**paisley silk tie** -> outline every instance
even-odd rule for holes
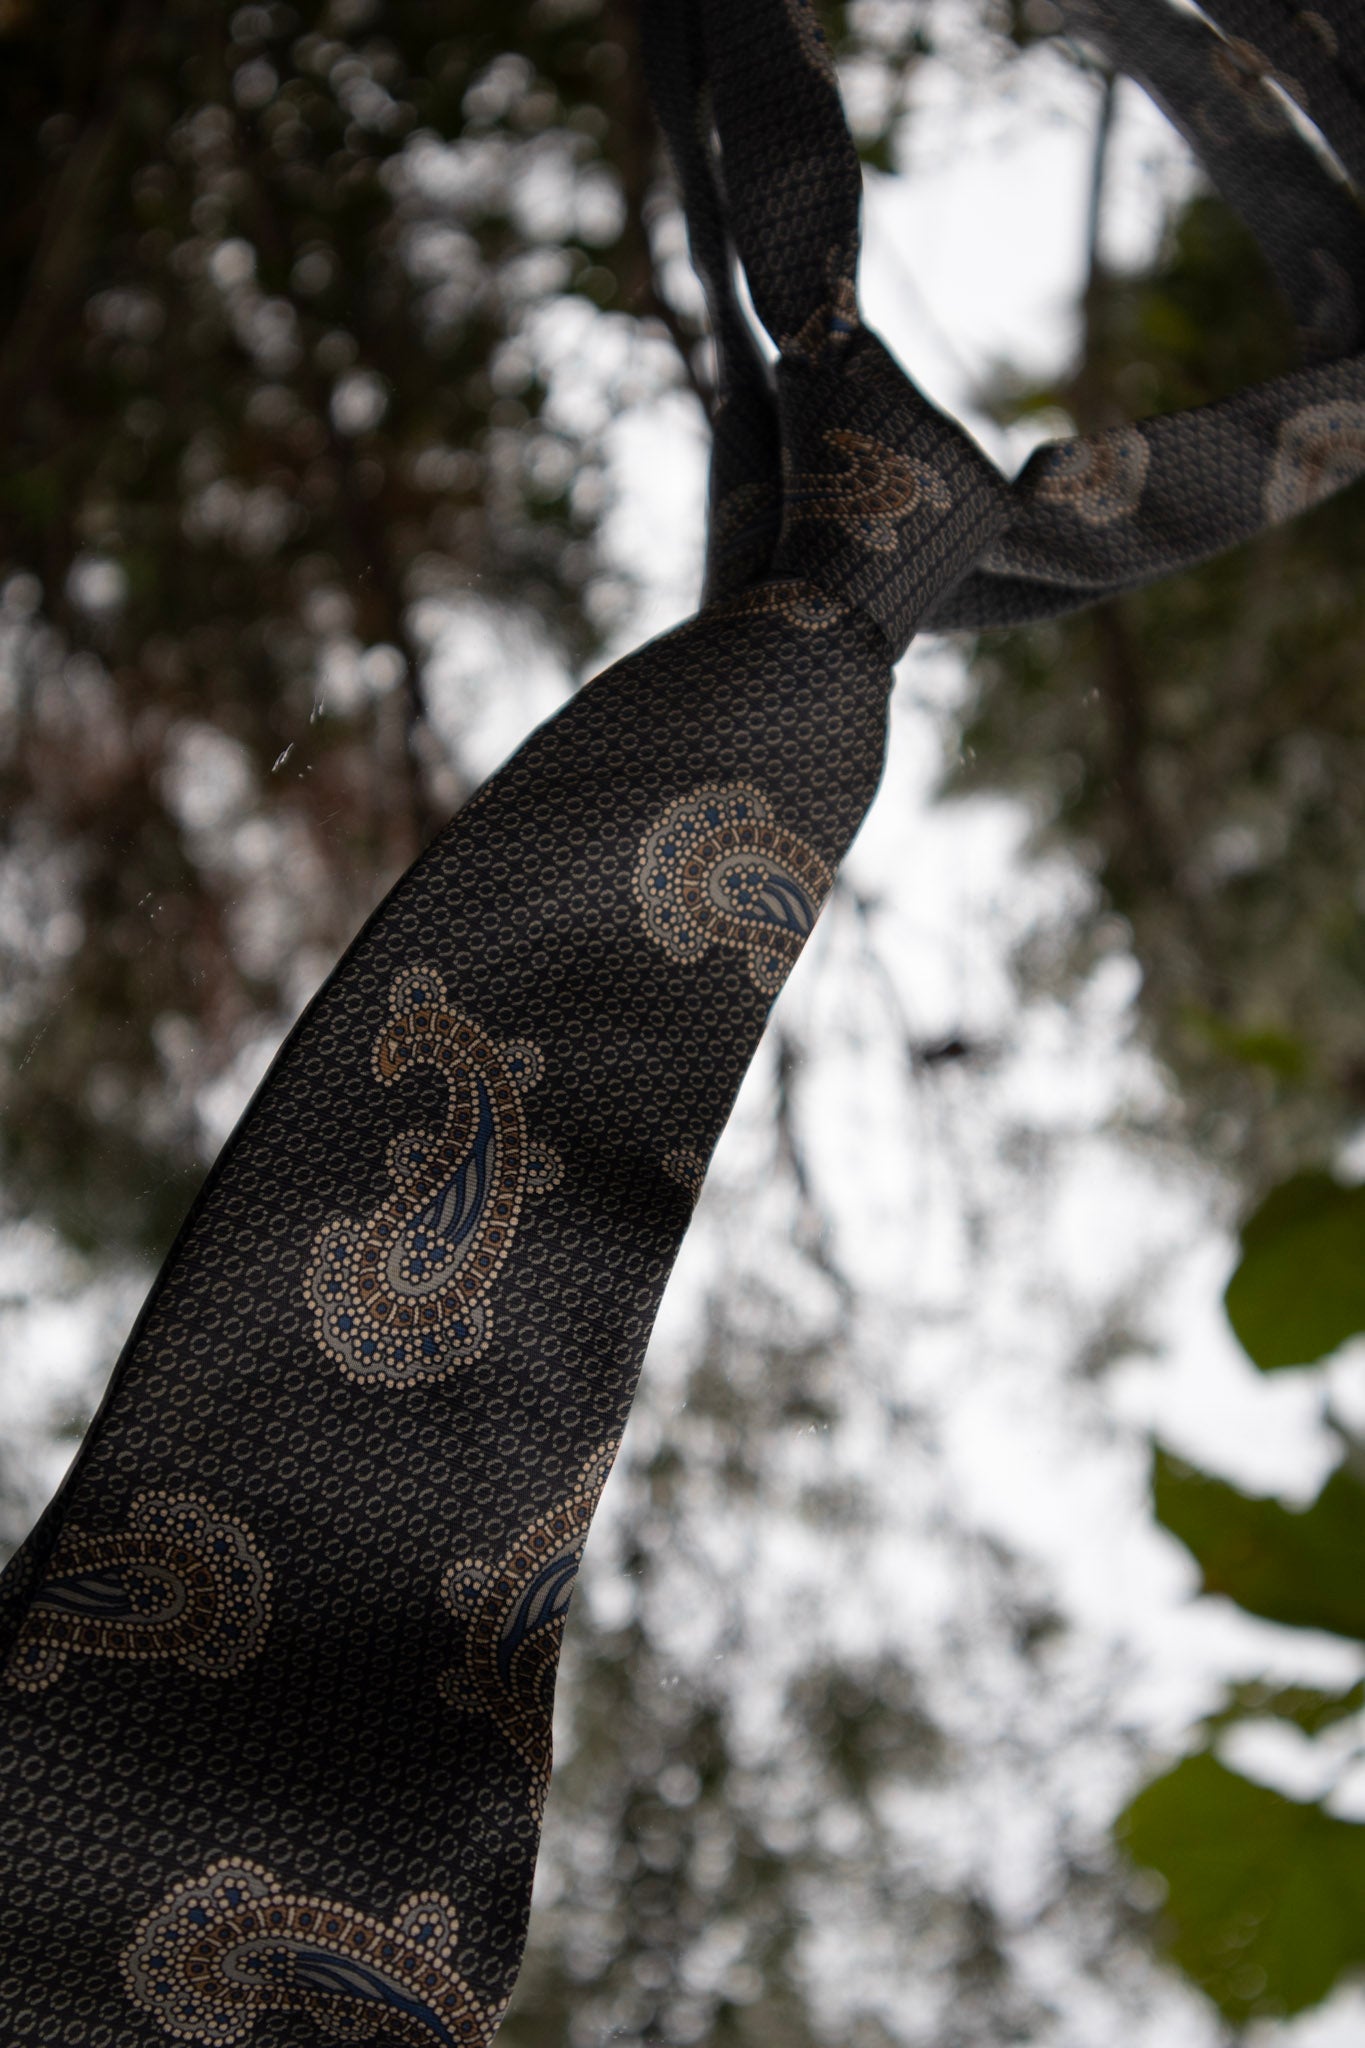
[[[646,0],[648,67],[711,307],[718,368],[707,600],[696,618],[597,677],[492,779],[383,902],[294,1031],[212,1172],[151,1293],[71,1475],[0,1583],[0,2036],[8,2048],[148,2048],[167,2041],[300,2048],[317,2039],[486,2048],[518,1971],[549,1766],[552,1687],[565,1613],[592,1510],[618,1442],[659,1295],[746,1063],[879,781],[891,666],[919,625],[982,625],[1051,613],[1201,559],[1320,498],[1365,468],[1365,367],[1359,357],[1365,228],[1340,173],[1283,117],[1282,94],[1300,98],[1350,177],[1365,182],[1365,34],[1344,0],[1305,13],[1273,0],[1209,0],[1228,36],[1159,0],[1075,0],[1073,25],[1147,80],[1263,241],[1304,334],[1306,367],[1220,405],[1041,449],[1012,485],[921,396],[858,317],[859,173],[822,37],[802,0]],[[770,372],[735,298],[736,260],[779,357]]]

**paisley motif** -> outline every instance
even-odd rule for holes
[[[502,2012],[481,2002],[452,1963],[458,1921],[450,1902],[436,1892],[415,1893],[386,1921],[324,1898],[288,1892],[270,1872],[244,1859],[222,1859],[180,1884],[139,1925],[121,1960],[127,1994],[173,2038],[219,2048],[247,2040],[257,2020],[269,2014],[303,2013],[334,2039],[366,2044],[381,2037],[425,2048],[487,2048]]]
[[[1087,440],[1064,443],[1048,450],[1041,459],[1035,493],[1038,502],[1070,511],[1091,526],[1102,527],[1132,515],[1138,509],[1150,465],[1150,449],[1146,438],[1134,427],[1122,427],[1102,432]]]
[[[829,297],[815,308],[794,334],[783,338],[782,351],[784,358],[812,363],[819,361],[827,347],[842,347],[860,330],[861,322],[856,290],[852,276],[856,261],[850,251],[832,251],[827,259]],[[826,434],[826,443],[836,446],[840,440],[885,454],[881,444],[862,436]]]
[[[931,465],[893,449],[873,437],[843,429],[826,430],[823,442],[844,464],[843,470],[789,473],[783,510],[787,520],[830,520],[877,552],[891,552],[898,546],[902,521],[924,507],[945,513],[953,502],[945,481]]]
[[[1263,506],[1267,520],[1281,522],[1318,503],[1365,473],[1365,402],[1344,400],[1321,402],[1302,408],[1282,425],[1264,489]]]
[[[318,1342],[350,1378],[394,1385],[441,1378],[486,1351],[492,1332],[491,1292],[510,1251],[526,1199],[555,1186],[563,1169],[557,1152],[529,1139],[523,1098],[544,1072],[539,1049],[521,1041],[499,1042],[448,1002],[441,977],[416,966],[397,975],[390,994],[390,1015],[372,1051],[374,1078],[387,1087],[426,1065],[439,1073],[449,1092],[446,1116],[437,1130],[411,1130],[391,1141],[386,1161],[394,1189],[364,1221],[336,1217],[317,1234],[306,1279]]]
[[[539,1821],[548,1789],[551,1761],[550,1730],[554,1680],[566,1615],[592,1514],[619,1444],[615,1439],[603,1445],[582,1470],[568,1499],[530,1523],[504,1554],[492,1563],[470,1557],[448,1568],[441,1583],[441,1597],[452,1615],[465,1624],[462,1660],[438,1680],[442,1696],[462,1712],[489,1716],[529,1768],[531,1809]]]
[[[664,1173],[686,1192],[694,1204],[700,1197],[706,1170],[706,1161],[694,1146],[683,1146],[670,1149],[664,1154],[661,1162]]]
[[[829,594],[806,582],[798,580],[768,582],[740,594],[733,601],[735,614],[774,614],[810,637],[820,635],[847,616],[847,608]]]
[[[832,872],[809,844],[778,824],[766,799],[751,783],[707,784],[674,801],[643,841],[634,872],[634,888],[649,936],[674,960],[691,964],[718,945],[743,952],[753,984],[768,996],[776,993],[797,958],[832,883]]]
[[[134,1498],[124,1530],[96,1536],[74,1527],[65,1528],[56,1544],[48,1574],[33,1597],[3,1671],[4,1683],[21,1691],[40,1692],[58,1682],[72,1654],[137,1662],[168,1661],[206,1677],[230,1678],[260,1649],[269,1621],[270,1568],[245,1525],[194,1496],[147,1493]]]

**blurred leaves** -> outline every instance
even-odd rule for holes
[[[1318,1628],[1365,1642],[1365,1486],[1344,1466],[1333,1473],[1315,1501],[1303,1510],[1287,1509],[1276,1500],[1257,1498],[1184,1465],[1159,1450],[1155,1459],[1153,1497],[1158,1520],[1192,1552],[1201,1569],[1204,1593],[1226,1596],[1248,1611],[1291,1627]]]
[[[1038,931],[1016,963],[1024,988],[1072,991],[1106,955],[1132,947],[1143,972],[1137,1000],[1150,1042],[1174,1081],[1190,1145],[1255,1195],[1330,1151],[1365,1102],[1358,1019],[1365,1001],[1365,953],[1357,881],[1365,866],[1365,593],[1358,570],[1365,543],[1365,494],[1357,490],[1205,567],[1044,626],[978,638],[949,790],[1009,789],[1031,802],[1037,849],[1064,848],[1094,880],[1089,905]],[[1250,235],[1215,197],[1199,193],[1178,213],[1155,265],[1138,276],[1097,270],[1086,291],[1084,347],[1068,374],[1043,387],[1000,380],[990,397],[1005,417],[1044,411],[1055,433],[1059,414],[1088,428],[1213,399],[1289,365],[1293,333]]]
[[[1266,1718],[1288,1722],[1313,1736],[1359,1715],[1365,1708],[1365,1679],[1342,1692],[1302,1685],[1276,1686],[1263,1680],[1245,1681],[1229,1687],[1224,1706],[1207,1718],[1205,1725],[1213,1734],[1241,1719]]]
[[[603,574],[594,538],[606,504],[603,431],[621,392],[682,382],[700,329],[655,289],[651,223],[665,209],[626,0],[434,10],[421,0],[336,0],[329,7],[79,1],[69,9],[12,9],[3,25],[0,146],[9,203],[0,248],[0,411],[8,457],[0,490],[0,1033],[14,1057],[0,1103],[0,1162],[8,1202],[48,1217],[74,1245],[108,1252],[161,1250],[216,1140],[201,1118],[204,1093],[278,1035],[371,907],[469,786],[457,741],[440,738],[429,707],[429,654],[462,603],[525,631],[572,665],[588,660],[623,603],[620,581]],[[583,355],[603,336],[619,392],[571,404],[555,376],[571,334]]]
[[[1147,1037],[1171,1076],[1193,1154],[1221,1168],[1251,1203],[1225,1305],[1234,1331],[1261,1370],[1313,1366],[1365,1327],[1365,1193],[1321,1169],[1365,1108],[1359,1029],[1365,993],[1359,878],[1365,871],[1365,588],[1365,493],[1357,491],[1209,566],[1045,627],[979,638],[951,790],[1009,789],[1032,800],[1039,850],[1062,846],[1093,878],[1090,903],[1036,934],[1016,962],[1023,987],[1073,991],[1108,954],[1132,948],[1142,971],[1138,1002]],[[1365,1710],[1365,1685],[1329,1690],[1254,1680],[1231,1686],[1202,1729],[1206,1747],[1141,1790],[1119,1825],[1129,1855],[1165,1879],[1168,1952],[1233,2022],[1306,2009],[1365,1961],[1365,1827],[1251,1781],[1212,1752],[1239,1725],[1270,1722],[1344,1758]],[[993,396],[1002,417],[1067,415],[1084,429],[1208,401],[1288,367],[1293,334],[1248,233],[1215,197],[1197,193],[1171,225],[1159,261],[1141,276],[1111,275],[1097,257],[1086,291],[1084,345],[1069,373],[1043,389],[1001,380]],[[1254,1497],[1157,1449],[1152,1473],[1155,1514],[1196,1558],[1204,1589],[1267,1621],[1365,1642],[1365,1489],[1353,1451],[1306,1508]]]
[[[7,197],[0,261],[0,897],[0,1043],[12,1056],[0,1100],[0,1167],[6,1203],[50,1221],[76,1247],[148,1257],[162,1250],[222,1130],[203,1110],[206,1090],[240,1101],[241,1075],[280,1034],[379,897],[470,789],[458,704],[439,680],[444,642],[472,619],[514,671],[529,649],[579,675],[624,621],[632,594],[598,544],[610,503],[608,438],[621,410],[674,389],[701,390],[705,352],[699,304],[643,90],[633,0],[336,0],[308,9],[283,0],[77,0],[59,9],[13,5],[0,16],[0,161]],[[884,153],[907,75],[928,48],[928,9],[831,9],[832,39],[863,80],[861,142]]]
[[[1265,1371],[1317,1362],[1365,1327],[1365,1186],[1344,1186],[1326,1172],[1302,1172],[1276,1187],[1242,1225],[1242,1257],[1224,1297],[1230,1322],[1246,1353]]]
[[[1141,1791],[1119,1822],[1120,1837],[1136,1860],[1159,1871],[1169,1889],[1163,1926],[1171,1955],[1234,2020],[1262,2013],[1293,2014],[1325,1998],[1343,1974],[1365,1962],[1365,1826],[1331,1814],[1321,1802],[1295,1800],[1250,1781],[1206,1751],[1184,1760]],[[1332,1473],[1312,1503],[1300,1509],[1246,1493],[1157,1449],[1152,1473],[1157,1519],[1188,1548],[1200,1568],[1203,1594],[1224,1596],[1247,1612],[1287,1627],[1322,1630],[1365,1644],[1365,1485],[1349,1458]],[[1272,1191],[1242,1225],[1243,1256],[1226,1293],[1229,1316],[1255,1362],[1264,1369],[1316,1360],[1365,1327],[1360,1255],[1365,1193],[1319,1172],[1298,1174]],[[1311,1739],[1359,1722],[1365,1711],[1364,1680],[1341,1692],[1253,1683],[1232,1687],[1204,1728],[1210,1743],[1239,1722],[1266,1718],[1291,1723]]]
[[[1139,1863],[1163,1872],[1169,1886],[1164,1912],[1171,1955],[1236,2024],[1259,2015],[1294,2015],[1322,2001],[1345,1973],[1365,1967],[1365,1827],[1338,1820],[1315,1804],[1298,1802],[1232,1772],[1210,1754],[1191,1756],[1142,1792],[1129,1808],[1121,1827],[1128,1850]]]

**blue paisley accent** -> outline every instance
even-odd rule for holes
[[[727,906],[738,917],[790,931],[803,940],[810,935],[817,913],[809,896],[794,879],[775,868],[766,869],[755,862],[748,870],[741,869],[733,875],[726,873],[718,875],[716,893],[727,899]]]
[[[461,2048],[456,2037],[437,2013],[387,1973],[371,1966],[341,1958],[319,1948],[271,1946],[258,1951],[264,1960],[279,1959],[285,1971],[264,1981],[277,1991],[295,1989],[379,2006],[420,2023],[426,2032],[447,2048]],[[230,1953],[234,1962],[240,1955],[254,1961],[254,1944],[244,1944]]]
[[[481,1078],[475,1078],[474,1092],[477,1108],[469,1152],[416,1219],[407,1238],[413,1249],[410,1275],[401,1284],[410,1293],[424,1292],[429,1286],[441,1284],[450,1261],[450,1252],[440,1256],[434,1248],[436,1241],[443,1240],[453,1253],[471,1237],[486,1206],[495,1164],[496,1133],[489,1091]],[[391,1278],[395,1258],[390,1254]],[[439,1256],[442,1271],[435,1272]]]
[[[184,1608],[186,1595],[183,1584],[170,1573],[157,1574],[145,1566],[128,1566],[124,1572],[88,1573],[47,1579],[37,1597],[45,1611],[104,1619],[125,1618],[144,1625],[155,1625]],[[152,1606],[134,1598],[133,1585],[140,1582],[161,1594],[160,1605]]]
[[[451,1903],[437,1892],[418,1893],[402,1903],[391,1921],[380,1920],[343,1903],[287,1891],[271,1873],[243,1859],[231,1859],[179,1884],[139,1925],[121,1961],[127,1994],[173,2038],[219,2048],[247,2040],[257,2019],[269,2014],[302,2013],[327,2030],[352,2040],[365,2012],[386,2034],[425,2048],[488,2048],[501,2015],[502,2005],[483,2002],[453,1965],[457,1917]]]
[[[5,1684],[26,1691],[40,1691],[57,1682],[73,1654],[128,1661],[167,1660],[204,1676],[233,1676],[259,1649],[269,1621],[270,1568],[245,1525],[193,1495],[148,1494],[133,1500],[125,1528],[101,1536],[67,1527],[56,1544],[50,1576],[38,1586],[3,1672]]]
[[[530,1523],[495,1562],[467,1558],[446,1570],[440,1592],[448,1611],[464,1624],[463,1658],[439,1680],[443,1697],[462,1712],[490,1717],[530,1770],[530,1805],[538,1818],[543,1810],[550,1769],[550,1720],[554,1677],[566,1617],[591,1517],[617,1448],[615,1439],[603,1445],[581,1471],[570,1495],[559,1505]]]
[[[409,968],[397,976],[390,992],[390,1015],[372,1051],[374,1078],[389,1087],[424,1066],[436,1069],[448,1088],[447,1114],[438,1129],[409,1131],[391,1142],[386,1159],[393,1189],[367,1219],[334,1218],[317,1234],[306,1278],[317,1341],[349,1377],[392,1385],[444,1377],[486,1350],[492,1331],[491,1293],[512,1247],[525,1201],[555,1185],[562,1169],[557,1153],[529,1138],[523,1098],[544,1071],[541,1055],[530,1043],[497,1041],[447,1002],[443,981],[429,969]]]
[[[649,936],[675,960],[691,964],[716,946],[738,949],[746,958],[750,978],[764,994],[776,994],[809,934],[832,882],[832,872],[809,844],[776,823],[767,799],[750,784],[706,785],[674,801],[643,841],[634,870],[634,888]]]
[[[840,350],[862,325],[854,281],[850,272],[857,258],[849,251],[831,247],[826,251],[826,270],[830,295],[815,307],[795,333],[784,339],[783,356],[816,363],[827,350]],[[810,14],[809,0],[796,0],[796,4]]]
[[[521,1594],[500,1635],[497,1656],[499,1674],[505,1683],[510,1683],[513,1663],[518,1650],[537,1630],[554,1627],[566,1615],[580,1563],[580,1550],[573,1548],[548,1561]]]

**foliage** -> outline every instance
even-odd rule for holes
[[[1358,1024],[1365,974],[1357,878],[1365,866],[1365,711],[1358,681],[1365,655],[1365,599],[1358,568],[1365,537],[1365,494],[1354,492],[1206,567],[1037,629],[982,636],[971,652],[972,683],[950,790],[1011,789],[1032,801],[1038,848],[1061,845],[1085,864],[1096,884],[1089,911],[1037,936],[1018,964],[1025,985],[1070,988],[1103,953],[1131,945],[1143,970],[1139,1001],[1153,1045],[1176,1082],[1191,1144],[1256,1193],[1329,1150],[1365,1104]],[[1180,212],[1155,268],[1137,277],[1096,270],[1087,293],[1086,350],[1071,375],[1040,389],[1000,384],[993,401],[1007,415],[1060,410],[1087,426],[1212,399],[1286,366],[1290,333],[1252,239],[1218,200],[1199,194]]]
[[[1365,1108],[1358,1034],[1365,979],[1358,876],[1365,871],[1365,723],[1359,680],[1365,647],[1365,496],[1356,491],[1228,558],[1071,619],[977,642],[953,791],[1005,787],[1033,800],[1037,847],[1065,846],[1095,878],[1090,905],[1034,941],[1017,963],[1023,984],[1071,988],[1106,950],[1131,944],[1142,971],[1139,1002],[1149,1038],[1175,1083],[1190,1143],[1252,1197],[1225,1303],[1233,1331],[1261,1371],[1313,1366],[1365,1328],[1365,1191],[1320,1168]],[[1269,1719],[1294,1726],[1345,1766],[1365,1717],[1365,1682],[1337,1692],[1254,1681],[1231,1686],[1203,1729],[1203,1745],[1136,1795],[1118,1825],[1129,1855],[1165,1879],[1164,1936],[1170,1955],[1234,2023],[1304,2010],[1365,1964],[1365,1829],[1321,1800],[1292,1799],[1243,1775],[1217,1752],[1237,1725]],[[1096,258],[1086,295],[1085,349],[1070,375],[1042,389],[998,385],[993,400],[1005,416],[1069,414],[1083,428],[1208,400],[1287,366],[1290,332],[1249,235],[1215,197],[1198,193],[1172,224],[1159,262],[1143,276],[1112,276]],[[1365,1641],[1365,1487],[1358,1445],[1343,1427],[1347,1457],[1305,1509],[1254,1497],[1157,1449],[1152,1473],[1155,1514],[1198,1561],[1203,1589],[1271,1622]]]
[[[1317,1362],[1365,1326],[1365,1187],[1342,1185],[1326,1172],[1304,1172],[1275,1188],[1242,1226],[1242,1259],[1227,1288],[1226,1306],[1233,1329],[1253,1362],[1264,1371]]]
[[[1163,1872],[1170,1886],[1166,1909],[1172,1956],[1234,2022],[1266,2014],[1293,2015],[1324,2000],[1345,1972],[1365,1967],[1365,1828],[1334,1818],[1316,1803],[1291,1800],[1230,1770],[1207,1752],[1187,1759],[1143,1791],[1128,1809],[1123,1831],[1134,1858]]]
[[[700,324],[641,83],[632,0],[457,0],[329,0],[329,4],[14,0],[0,12],[7,226],[0,244],[0,414],[8,457],[0,500],[0,1036],[14,1059],[0,1098],[3,1198],[89,1252],[158,1254],[217,1140],[202,1119],[203,1092],[280,1033],[386,887],[470,788],[457,711],[432,681],[432,657],[455,617],[495,623],[515,661],[518,635],[579,672],[621,623],[630,597],[596,545],[608,499],[605,444],[613,412],[643,389],[699,388]],[[863,141],[883,150],[902,74],[923,52],[925,9],[905,6],[860,30],[836,8],[837,43],[884,81]]]
[[[1346,1973],[1365,1968],[1365,1825],[1333,1814],[1323,1801],[1293,1799],[1244,1777],[1207,1750],[1182,1761],[1141,1791],[1121,1819],[1120,1834],[1133,1858],[1160,1871],[1168,1887],[1164,1921],[1170,1953],[1231,2018],[1295,2013],[1324,1999]],[[1302,1510],[1247,1494],[1157,1451],[1153,1500],[1159,1521],[1189,1549],[1200,1567],[1203,1593],[1228,1598],[1247,1612],[1291,1628],[1319,1629],[1365,1644],[1365,1484],[1350,1454]],[[1227,1287],[1227,1310],[1255,1362],[1266,1370],[1317,1361],[1365,1327],[1358,1277],[1365,1266],[1365,1193],[1320,1173],[1300,1175],[1272,1191],[1242,1225],[1242,1258]],[[1364,1680],[1336,1694],[1312,1688],[1234,1687],[1204,1732],[1211,1743],[1240,1721],[1270,1716],[1293,1724],[1310,1737],[1365,1724]]]
[[[310,24],[287,4],[107,7],[9,7],[3,20],[10,225],[0,260],[7,329],[0,374],[9,461],[0,506],[7,690],[1,768],[9,1041],[23,1051],[0,1106],[0,1153],[9,1200],[45,1210],[77,1245],[159,1249],[201,1168],[194,1098],[255,1035],[287,1018],[462,787],[458,759],[443,759],[426,726],[421,604],[470,594],[531,613],[559,644],[582,658],[603,622],[590,608],[602,451],[549,408],[534,323],[556,304],[623,305],[633,320],[674,318],[654,294],[645,215],[655,167],[624,6],[462,7],[459,22],[419,0],[340,0]],[[291,903],[271,921],[250,900],[277,868],[292,874]]]
[[[1205,1593],[1223,1595],[1252,1613],[1291,1627],[1319,1628],[1365,1642],[1365,1487],[1348,1467],[1338,1467],[1310,1507],[1288,1510],[1277,1501],[1251,1497],[1157,1452],[1153,1491],[1157,1519],[1188,1547],[1200,1564]]]

